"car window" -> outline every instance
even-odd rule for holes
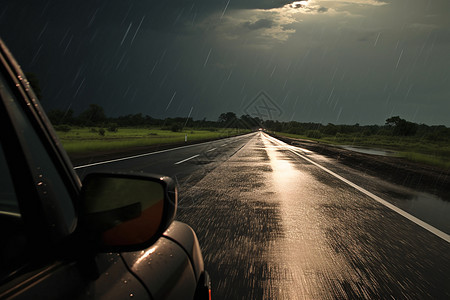
[[[24,152],[28,160],[30,170],[34,179],[34,183],[38,190],[43,209],[46,215],[44,216],[48,221],[50,226],[54,231],[57,236],[64,236],[70,233],[74,230],[76,223],[74,207],[71,197],[59,173],[36,131],[28,117],[15,99],[2,77],[0,77],[0,87],[4,92],[5,104],[13,122],[20,139]]]
[[[22,266],[25,260],[25,255],[28,248],[24,225],[20,213],[17,198],[14,189],[11,177],[3,151],[3,147],[0,147],[0,242],[0,282],[5,277]]]
[[[16,196],[11,179],[2,148],[0,146],[0,215],[10,215],[20,217],[20,213]]]

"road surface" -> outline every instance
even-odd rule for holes
[[[450,254],[449,221],[430,225],[426,216],[421,219],[405,211],[405,205],[399,205],[399,196],[405,189],[355,171],[305,149],[294,148],[263,133],[259,132],[238,137],[179,148],[122,160],[88,166],[79,166],[77,170],[81,177],[88,172],[104,170],[162,173],[176,178],[180,186],[180,206],[177,219],[190,224],[197,233],[202,247],[206,266],[213,280],[213,298],[218,299],[342,299],[351,298],[450,299]]]

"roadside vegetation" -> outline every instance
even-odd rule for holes
[[[141,147],[166,144],[187,142],[216,139],[241,134],[250,130],[229,129],[211,130],[201,130],[186,128],[182,131],[174,132],[170,130],[163,130],[156,128],[146,128],[122,127],[115,131],[111,132],[98,127],[71,127],[70,131],[56,131],[65,149],[69,154],[86,153]]]
[[[230,112],[221,114],[217,121],[197,120],[190,118],[176,118],[156,119],[146,115],[138,114],[110,118],[106,117],[102,107],[92,104],[86,110],[76,117],[72,110],[65,111],[55,110],[48,111],[48,116],[55,129],[64,148],[70,155],[74,154],[91,153],[115,150],[124,150],[139,147],[168,144],[176,144],[195,141],[217,139],[247,133],[258,127],[258,121],[248,116],[237,117],[234,113]]]
[[[436,166],[446,169],[450,169],[450,128],[443,126],[430,126],[423,124],[418,124],[407,121],[397,116],[387,119],[385,125],[372,125],[360,126],[359,124],[351,125],[339,125],[329,124],[325,125],[313,123],[283,122],[268,122],[267,129],[274,131],[278,134],[293,138],[306,139],[329,144],[389,150],[394,151],[397,156],[403,157],[409,160]]]
[[[413,123],[396,116],[387,119],[385,125],[336,125],[330,123],[326,125],[318,123],[282,122],[271,120],[264,120],[246,115],[239,117],[233,112],[222,113],[215,122],[207,119],[195,120],[191,118],[176,118],[156,119],[147,115],[139,114],[128,115],[112,118],[105,115],[103,108],[95,104],[91,104],[88,108],[76,117],[72,110],[63,111],[57,110],[48,111],[48,115],[57,132],[64,147],[69,154],[74,154],[132,148],[146,146],[184,142],[187,137],[187,142],[202,140],[216,139],[248,132],[261,128],[282,135],[293,138],[305,139],[329,144],[380,149],[394,151],[396,155],[410,160],[440,167],[446,169],[450,169],[450,129],[443,125],[435,126]]]

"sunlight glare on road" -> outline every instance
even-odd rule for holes
[[[273,185],[274,198],[278,199],[279,203],[284,235],[280,241],[278,247],[271,249],[273,256],[278,258],[278,263],[284,271],[279,274],[286,274],[279,281],[281,298],[285,299],[308,298],[321,298],[329,293],[329,283],[323,282],[324,278],[338,282],[342,280],[342,270],[349,269],[344,261],[334,256],[326,241],[325,224],[321,221],[322,217],[317,210],[317,200],[311,198],[311,194],[320,198],[324,192],[313,192],[318,188],[313,177],[306,172],[299,170],[287,155],[283,153],[289,147],[275,147],[272,140],[262,136],[273,172],[270,174]]]

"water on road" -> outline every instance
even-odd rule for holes
[[[210,171],[183,195],[194,205],[179,210],[178,218],[192,226],[198,234],[203,251],[206,265],[213,280],[213,296],[217,299],[287,299],[404,298],[445,298],[450,296],[450,245],[413,223],[291,153],[288,149],[260,134],[256,136],[226,161]]]

